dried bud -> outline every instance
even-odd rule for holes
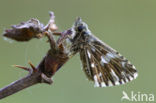
[[[13,24],[12,29],[5,30],[5,33],[2,35],[4,36],[11,39],[18,41],[28,41],[33,38],[39,38],[43,36],[42,32],[43,32],[44,25],[39,22],[39,20],[35,19],[30,19],[29,21],[20,23],[19,25],[14,25]]]
[[[44,30],[50,30],[52,32],[56,31],[58,28],[55,23],[55,18],[54,13],[50,11],[49,13],[50,19],[48,23],[44,28]]]

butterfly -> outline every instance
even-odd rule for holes
[[[79,53],[83,68],[84,71],[89,80],[94,81],[95,85],[93,86],[98,87],[102,87],[113,86],[127,83],[127,82],[131,81],[137,77],[138,75],[137,71],[134,65],[133,65],[124,57],[118,52],[112,48],[108,45],[103,42],[91,33],[91,32],[88,28],[87,24],[84,22],[83,22],[81,18],[78,18],[71,29],[72,32],[69,36],[68,34],[68,38],[71,43],[70,51],[72,56],[73,54]]]

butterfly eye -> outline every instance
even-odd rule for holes
[[[80,32],[83,31],[84,27],[83,25],[79,26],[78,26],[77,30]]]

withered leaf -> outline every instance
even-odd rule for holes
[[[45,26],[41,23],[40,22],[39,20],[35,19],[31,19],[25,22],[19,23],[21,24],[10,26],[13,28],[5,30],[4,34],[2,35],[4,36],[11,39],[18,41],[28,41],[33,38],[38,38],[42,37],[43,34],[42,34],[44,27]]]

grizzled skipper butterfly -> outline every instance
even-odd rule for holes
[[[131,81],[137,77],[138,75],[134,65],[131,64],[128,60],[115,50],[94,36],[88,28],[87,24],[82,21],[81,18],[78,18],[75,22],[75,23],[71,29],[72,33],[63,37],[68,39],[71,45],[70,48],[70,55],[72,56],[77,53],[79,52],[80,54],[81,61],[83,65],[83,69],[85,73],[89,80],[94,81],[95,85],[95,87],[102,87],[113,86],[127,83],[127,82]]]

